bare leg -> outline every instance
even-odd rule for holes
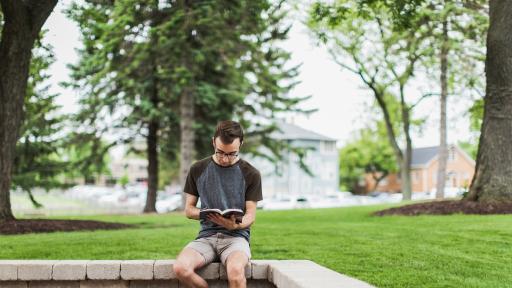
[[[246,288],[245,267],[249,260],[246,254],[240,251],[235,251],[228,255],[226,262],[226,267],[229,284],[229,288]]]
[[[207,288],[208,286],[207,282],[197,274],[195,273],[195,269],[200,267],[204,265],[204,257],[196,251],[190,248],[184,248],[182,252],[179,255],[173,267],[175,273],[180,282],[184,284],[186,287],[195,288]]]

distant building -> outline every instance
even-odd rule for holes
[[[428,192],[436,189],[437,181],[438,158],[439,146],[434,147],[429,147],[413,149],[411,163],[411,184],[413,192]],[[464,151],[456,145],[450,145],[448,148],[448,154],[445,187],[464,188],[469,186],[473,177],[475,166],[475,161]],[[380,191],[397,192],[401,192],[401,183],[399,174],[390,174],[380,182],[375,190]],[[370,174],[365,175],[366,191],[372,191],[375,186],[375,181]]]
[[[148,175],[148,163],[147,159],[141,158],[136,158],[131,157],[127,158],[124,158],[112,161],[110,164],[111,175],[111,179],[116,181],[118,184],[120,179],[124,177],[128,177],[128,183],[131,184],[143,183],[147,183]]]
[[[244,157],[261,172],[264,198],[271,197],[278,194],[299,195],[315,194],[320,195],[337,191],[339,186],[339,162],[338,151],[336,147],[336,140],[302,128],[293,124],[282,122],[278,122],[278,126],[281,132],[272,133],[271,137],[278,140],[285,141],[295,147],[310,147],[314,149],[307,152],[304,162],[309,168],[313,175],[311,176],[301,169],[299,163],[298,156],[290,151],[284,152],[283,161],[277,164],[277,170],[274,163],[261,157],[253,158]],[[269,151],[267,151],[262,148],[262,152],[271,155]]]
[[[280,121],[278,125],[281,131],[273,133],[271,137],[277,140],[285,141],[295,147],[309,147],[313,149],[307,152],[304,162],[313,174],[312,177],[300,168],[297,156],[290,151],[284,152],[283,161],[276,165],[265,159],[258,157],[242,156],[258,169],[262,175],[262,184],[264,199],[277,194],[297,195],[312,194],[324,194],[337,191],[339,186],[339,162],[338,151],[336,147],[336,140],[302,128],[293,124]],[[147,183],[147,159],[123,156],[125,157],[114,160],[110,163],[110,175],[102,175],[95,183],[101,185],[111,185],[119,182],[121,178],[128,177],[128,184]],[[271,155],[263,146],[261,152]]]

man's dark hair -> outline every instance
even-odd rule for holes
[[[220,137],[222,143],[227,144],[231,144],[236,138],[240,138],[240,142],[242,143],[243,141],[244,133],[242,128],[240,124],[237,122],[229,120],[224,120],[226,121],[222,121],[217,124],[216,131],[214,135],[214,139],[218,137]]]

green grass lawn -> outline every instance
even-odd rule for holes
[[[256,224],[252,229],[252,250],[254,259],[309,259],[334,270],[369,282],[379,287],[512,287],[512,216],[476,216],[470,215],[403,217],[372,217],[369,213],[390,206],[368,206],[333,209],[283,211],[258,211]],[[179,214],[163,215],[133,216],[103,216],[69,217],[75,219],[87,219],[139,224],[140,228],[127,230],[37,234],[13,236],[0,236],[0,259],[173,259],[186,243],[195,237],[198,230],[198,222],[190,220]]]

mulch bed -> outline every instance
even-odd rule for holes
[[[0,234],[9,235],[19,234],[36,233],[60,232],[69,231],[77,231],[106,230],[123,229],[136,227],[135,225],[85,220],[59,220],[37,219],[20,219],[22,220],[0,221]]]
[[[452,201],[437,201],[413,204],[384,210],[373,213],[375,216],[398,215],[412,216],[423,215],[439,215],[462,214],[477,214],[481,215],[496,214],[512,214],[512,202],[494,203],[478,202],[462,200]]]

